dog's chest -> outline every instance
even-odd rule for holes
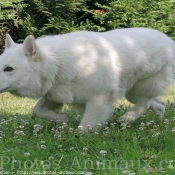
[[[77,104],[84,104],[84,103],[98,92],[95,92],[101,88],[99,87],[98,86],[96,90],[96,88],[91,86],[89,81],[89,85],[83,81],[82,82],[68,81],[65,83],[60,83],[60,82],[55,85],[45,96],[48,100],[53,101],[57,103],[61,103],[72,104],[76,103]]]
[[[72,104],[74,101],[74,92],[73,94],[72,89],[70,85],[68,84],[60,84],[62,85],[57,85],[52,88],[46,95],[46,98],[52,101],[59,103],[63,103]]]

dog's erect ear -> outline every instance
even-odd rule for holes
[[[5,49],[9,48],[14,47],[16,46],[15,42],[14,42],[9,34],[6,34],[5,45]]]
[[[31,35],[30,35],[27,37],[26,38],[23,44],[23,47],[25,55],[31,57],[32,58],[33,56],[33,58],[37,56],[37,45],[36,45],[34,37]]]

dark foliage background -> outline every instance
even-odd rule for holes
[[[2,52],[4,44],[5,34],[10,32],[10,34],[16,42],[22,42],[27,35],[31,34],[37,37],[42,35],[67,33],[72,31],[79,30],[91,30],[100,32],[117,28],[140,27],[150,27],[161,31],[169,35],[170,37],[175,38],[175,0],[144,0],[140,1],[136,0],[7,0],[0,0],[0,52]]]

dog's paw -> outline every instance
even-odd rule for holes
[[[156,115],[157,116],[162,120],[164,116],[165,112],[166,106],[164,102],[158,99],[153,101],[152,102],[150,109],[151,107],[151,109]]]
[[[66,123],[70,121],[70,116],[64,113],[58,114],[58,117],[56,118],[56,122],[57,121],[65,122]]]
[[[129,124],[134,122],[137,118],[136,116],[132,115],[133,114],[129,112],[121,116],[118,120],[119,123],[125,123]]]

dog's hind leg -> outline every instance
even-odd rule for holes
[[[152,100],[150,108],[161,120],[164,116],[165,110],[165,106],[166,108],[165,102],[164,102],[158,98],[156,98]]]
[[[151,109],[156,115],[157,116],[161,119],[164,117],[166,105],[164,101],[163,101],[157,97],[155,99],[154,97],[151,101],[151,104],[149,109]],[[137,102],[137,100],[136,100],[137,98],[133,98],[135,97],[130,94],[126,94],[126,96],[127,100],[134,104],[138,103]]]
[[[69,118],[67,114],[61,113],[59,114],[54,111],[55,109],[60,108],[61,108],[63,104],[56,103],[48,100],[42,97],[41,97],[38,102],[35,106],[34,108],[34,112],[38,117],[43,118],[49,120],[56,120],[66,122],[70,121],[69,120]]]
[[[118,121],[121,123],[123,122],[130,123],[134,122],[137,119],[148,109],[150,108],[151,104],[151,100],[145,97],[140,97],[137,101],[137,102],[133,108],[129,111],[120,117]]]
[[[148,109],[150,108],[161,120],[164,116],[165,110],[165,103],[161,100],[158,98],[157,98],[150,100],[147,101],[142,98],[143,99],[138,100],[138,101],[134,107],[128,112],[119,118],[119,122],[121,123],[122,122],[132,123],[133,122]]]

